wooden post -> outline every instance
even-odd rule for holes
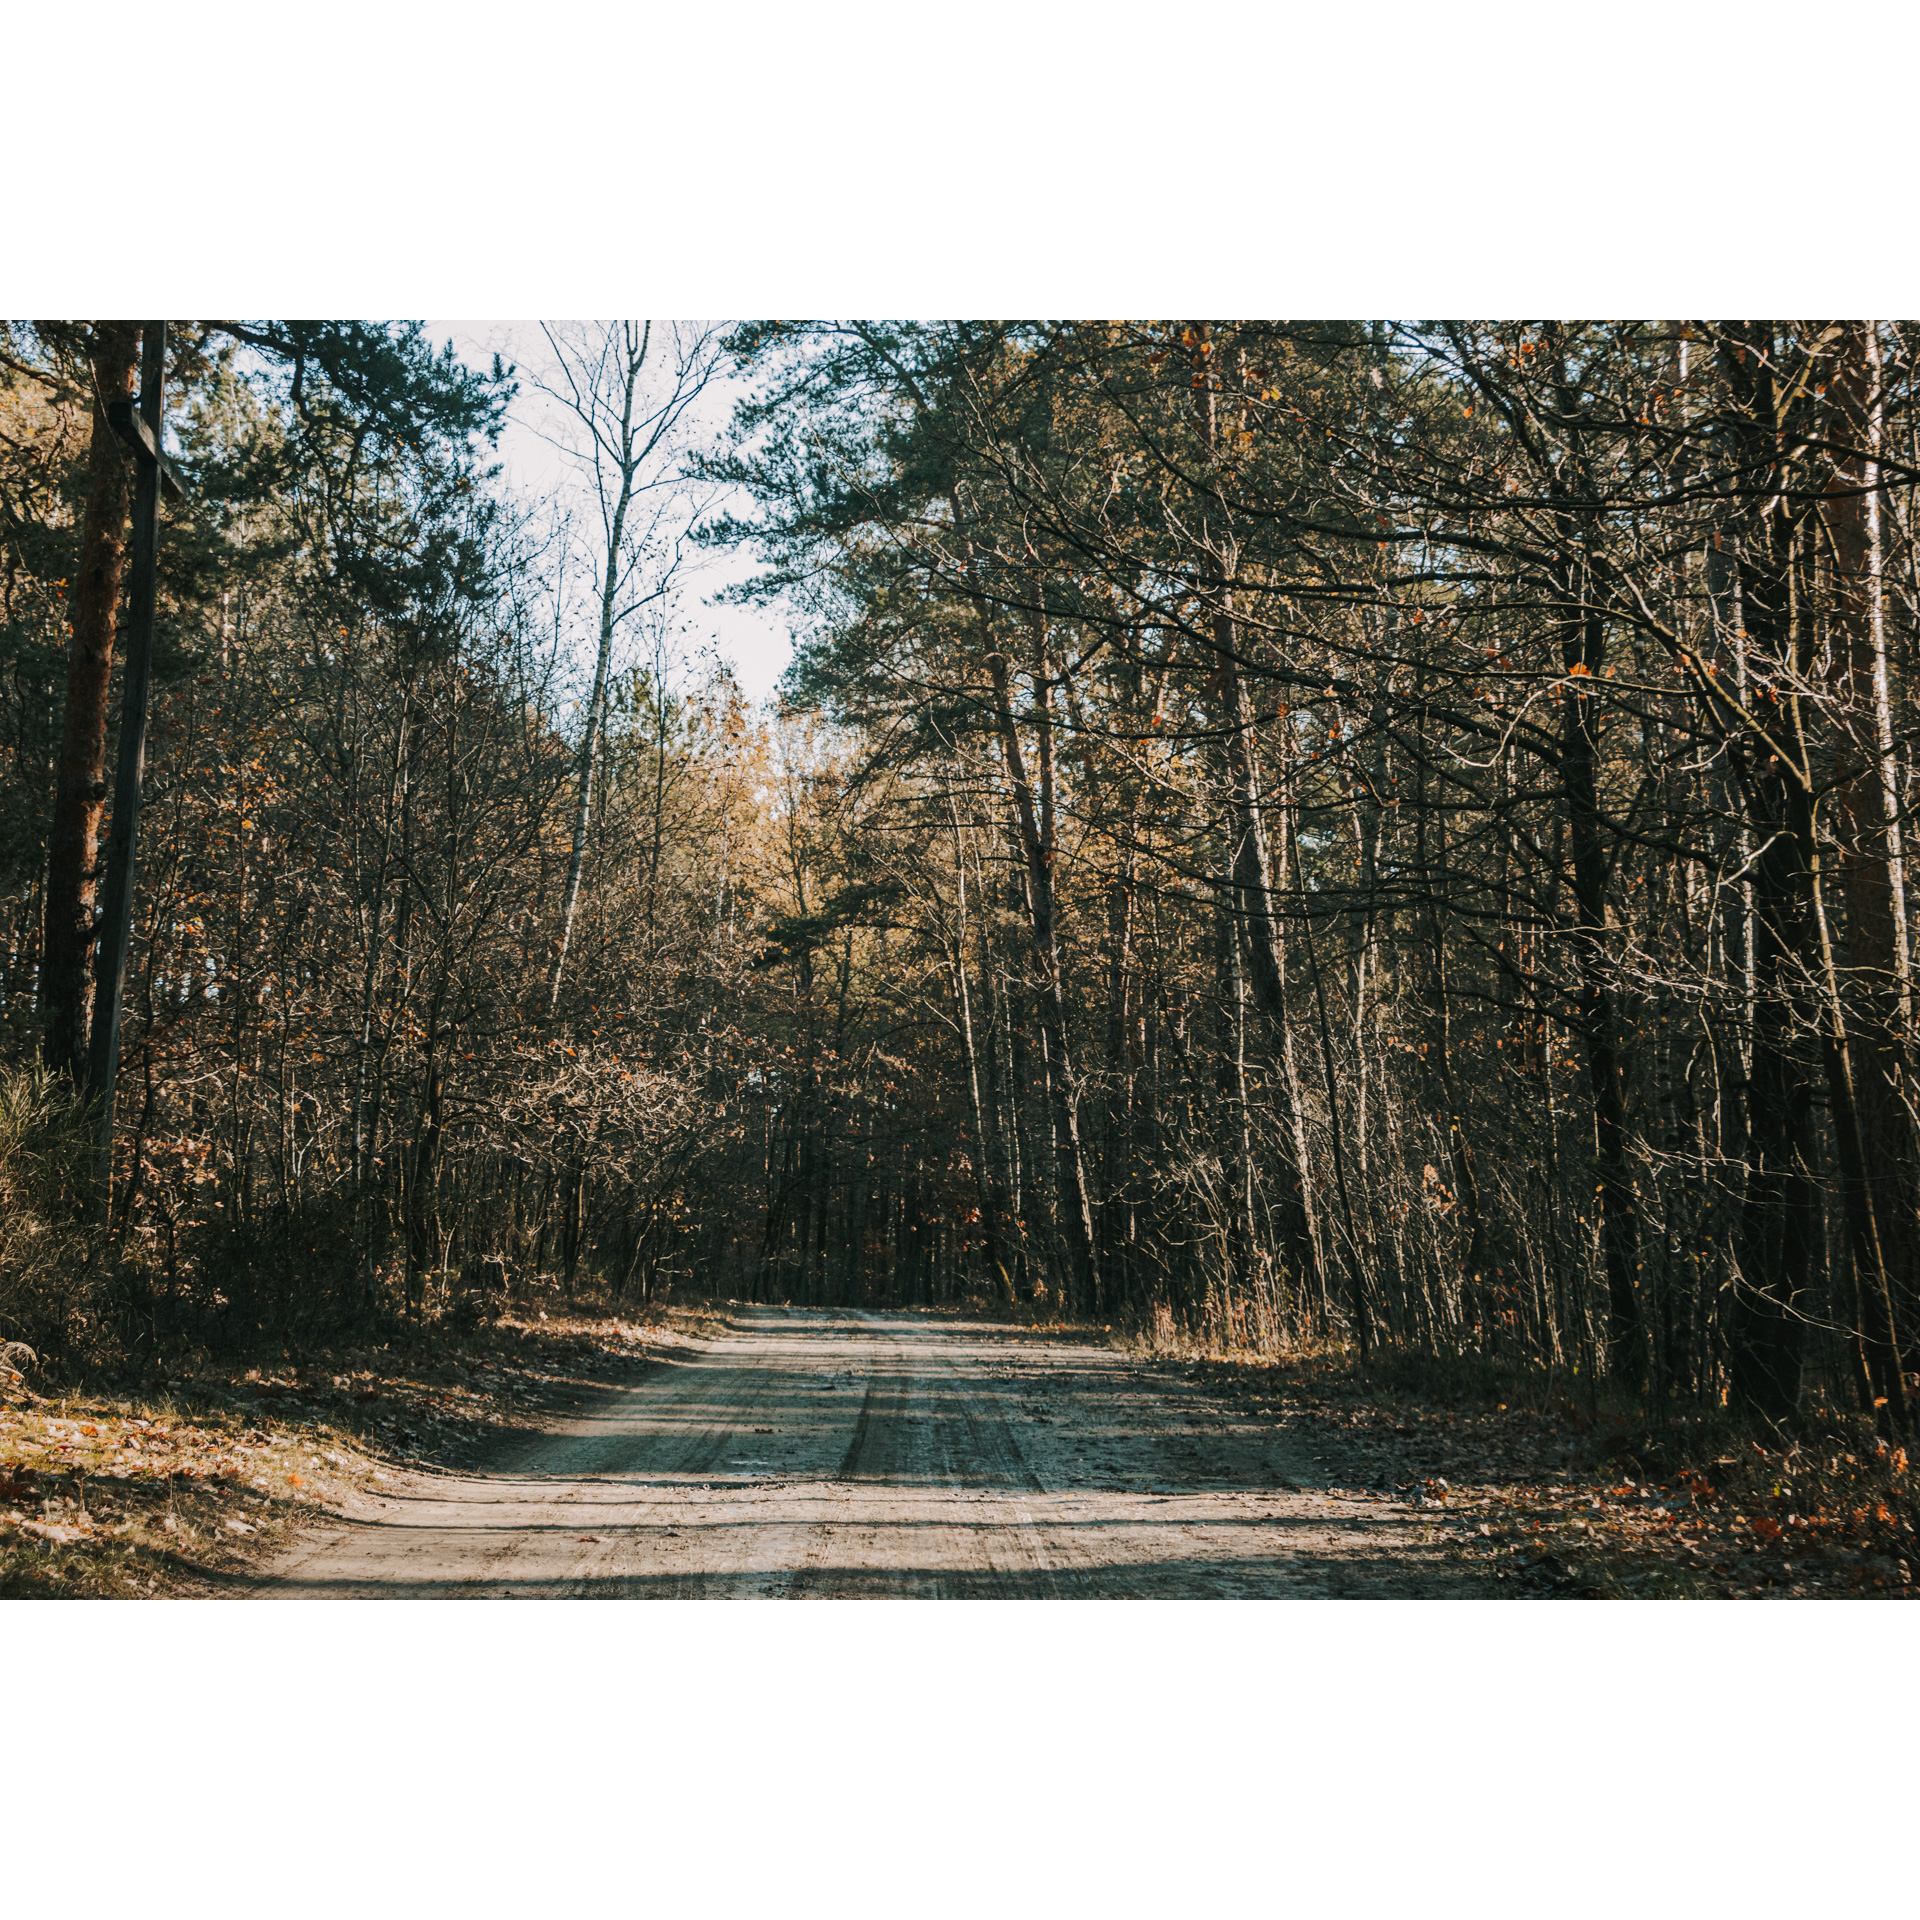
[[[88,1065],[88,1090],[100,1112],[100,1196],[103,1215],[110,1211],[114,1098],[119,1056],[124,974],[130,937],[137,837],[151,681],[151,664],[157,593],[157,555],[162,484],[178,498],[185,490],[161,447],[166,323],[153,320],[142,329],[140,404],[110,403],[109,421],[134,452],[137,468],[130,546],[129,613],[116,779],[104,873],[102,916],[95,953],[96,979]]]

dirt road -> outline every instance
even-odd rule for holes
[[[837,1598],[842,1597],[1467,1597],[1486,1589],[1443,1559],[1419,1513],[1391,1503],[1339,1494],[1273,1430],[1176,1377],[1106,1348],[917,1315],[739,1308],[731,1334],[654,1366],[636,1386],[606,1388],[555,1429],[510,1444],[485,1472],[394,1479],[235,1590],[253,1597]]]

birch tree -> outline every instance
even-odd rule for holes
[[[531,383],[558,407],[562,425],[553,442],[578,474],[597,520],[592,607],[596,625],[595,664],[577,749],[572,836],[548,987],[548,1013],[557,1009],[573,936],[592,817],[596,756],[601,738],[616,637],[637,611],[670,595],[684,558],[693,520],[680,463],[689,416],[715,373],[718,339],[711,330],[683,323],[628,320],[572,326],[542,325],[553,367]]]

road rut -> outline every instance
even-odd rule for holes
[[[921,1314],[738,1308],[729,1335],[658,1364],[637,1385],[604,1389],[558,1426],[509,1446],[482,1472],[408,1475],[362,1497],[239,1589],[250,1597],[817,1598],[1462,1597],[1485,1590],[1441,1553],[1414,1511],[1329,1490],[1320,1469],[1271,1426],[1249,1422],[1190,1382],[1106,1348]]]

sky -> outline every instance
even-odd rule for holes
[[[711,643],[731,663],[746,695],[755,702],[768,700],[792,653],[789,625],[785,609],[712,604],[718,590],[749,575],[753,569],[750,555],[695,554],[678,604],[681,650],[688,657]],[[507,484],[519,494],[571,495],[591,510],[591,495],[583,491],[581,477],[551,442],[558,423],[551,404],[524,378],[499,450]],[[552,353],[537,322],[432,319],[422,323],[435,346],[448,341],[468,364],[484,371],[495,353],[524,372],[552,366]],[[717,435],[726,428],[735,398],[744,390],[738,381],[717,380],[703,396],[697,418],[700,430]],[[591,648],[592,633],[576,635],[576,646]]]

